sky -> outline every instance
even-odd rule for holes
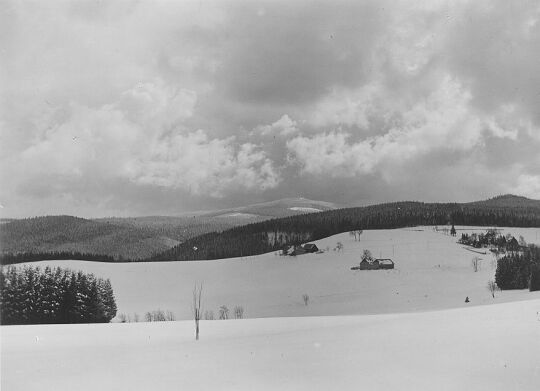
[[[70,214],[85,217],[169,214],[225,208],[293,196],[351,205],[403,200],[465,202],[511,193],[540,200],[540,4],[536,1],[257,1],[3,1],[0,12],[0,217]]]

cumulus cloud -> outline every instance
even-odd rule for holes
[[[235,148],[233,138],[223,140],[217,139],[211,139],[201,130],[185,135],[176,135],[161,141],[155,145],[149,156],[137,161],[137,171],[133,173],[132,179],[138,183],[185,189],[194,195],[209,194],[215,197],[222,197],[226,191],[241,189],[252,190],[262,190],[275,187],[280,181],[279,175],[263,151],[252,144],[246,143]]]
[[[297,122],[293,120],[285,113],[280,119],[269,125],[258,125],[253,131],[263,136],[277,136],[275,135],[284,136],[288,136],[298,132]]]
[[[235,1],[224,3],[218,1],[154,2],[5,2],[0,18],[0,43],[3,55],[0,67],[0,196],[6,215],[44,214],[55,199],[55,209],[101,215],[106,205],[120,205],[144,213],[158,203],[164,206],[160,213],[261,201],[288,196],[316,197],[343,203],[355,203],[359,197],[374,202],[392,195],[394,199],[471,200],[515,190],[538,198],[540,127],[538,58],[540,45],[540,7],[537,2],[435,1],[412,3],[408,1],[310,2]]]
[[[154,82],[142,83],[120,94],[118,102],[94,108],[72,103],[60,117],[54,113],[48,116],[49,123],[41,125],[42,132],[31,145],[21,152],[16,162],[11,162],[13,170],[18,170],[24,174],[21,190],[29,188],[24,180],[34,182],[31,188],[36,188],[36,182],[51,180],[70,183],[100,177],[104,180],[127,180],[137,184],[184,190],[188,194],[222,197],[228,192],[235,192],[240,190],[259,191],[277,186],[280,181],[279,174],[261,149],[251,143],[238,143],[233,136],[224,139],[210,138],[204,130],[190,131],[185,127],[185,121],[192,117],[197,99],[196,92],[172,87],[159,80]]]
[[[291,159],[300,165],[302,171],[311,174],[327,174],[346,177],[372,173],[378,170],[386,180],[390,180],[395,177],[394,173],[405,163],[438,152],[462,152],[481,153],[487,136],[516,140],[517,134],[515,130],[504,128],[496,118],[479,114],[470,104],[471,94],[453,78],[446,76],[435,91],[424,99],[408,108],[399,107],[397,112],[389,116],[388,132],[353,142],[351,133],[340,131],[319,134],[310,137],[300,136],[288,141],[287,146],[291,154]],[[356,106],[363,112],[363,107]]]
[[[540,194],[540,175],[535,175],[521,174],[517,179],[517,186],[512,190],[522,195],[530,197],[537,198]]]

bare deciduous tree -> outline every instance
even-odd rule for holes
[[[175,321],[176,319],[175,320],[175,315],[172,311],[168,310],[166,313],[166,320],[169,321]]]
[[[244,313],[244,308],[241,306],[235,306],[234,309],[234,315],[236,319],[243,319]]]
[[[480,264],[481,258],[476,256],[472,258],[471,263],[471,264],[473,268],[474,272],[478,272],[478,271],[480,268]]]
[[[309,295],[307,294],[303,294],[302,297],[303,301],[306,307],[309,303]]]
[[[210,310],[211,311],[207,310],[206,310],[204,314],[205,321],[206,320],[214,320],[214,312]]]
[[[194,316],[195,323],[196,339],[197,341],[199,338],[199,322],[201,318],[201,305],[202,291],[203,287],[202,282],[198,288],[196,284],[193,290],[193,299],[192,308]]]
[[[219,312],[219,319],[224,320],[228,319],[229,317],[229,310],[227,306],[224,305],[220,307]]]
[[[164,310],[159,309],[152,312],[152,321],[156,322],[167,321]]]
[[[499,288],[496,283],[492,280],[488,281],[487,287],[491,294],[494,299],[495,297],[495,292],[500,289]]]
[[[123,313],[122,313],[118,315],[119,321],[122,323],[126,323],[127,321],[127,316]]]
[[[364,249],[361,258],[362,261],[365,260],[369,262],[373,261],[373,256],[370,250]]]
[[[354,230],[349,232],[350,236],[353,236],[355,239],[355,241],[359,241],[361,236],[363,232],[363,230]]]
[[[151,322],[153,320],[152,313],[150,312],[146,312],[145,317],[145,321],[147,322]]]
[[[140,318],[139,319],[139,315],[138,313],[134,313],[133,316],[133,321],[135,322],[139,322]]]

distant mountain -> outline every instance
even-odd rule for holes
[[[519,208],[526,207],[536,208],[540,207],[540,200],[536,200],[527,198],[526,197],[509,194],[501,195],[484,201],[479,201],[470,203],[470,204],[479,206],[492,207],[504,207],[508,208],[521,207]]]
[[[275,218],[333,209],[334,204],[298,198],[290,198],[270,202],[223,210],[179,216],[147,216],[143,217],[86,219],[70,216],[47,216],[16,220],[12,219],[3,219],[0,224],[0,241],[2,253],[37,253],[70,252],[85,253],[111,256],[117,259],[129,259],[140,260],[162,252],[196,236],[211,232],[220,232],[234,227]]]
[[[98,221],[69,216],[44,216],[34,218],[15,220],[0,225],[0,240],[2,253],[18,253],[75,252],[108,255],[118,258],[126,258],[141,259],[157,252],[166,250],[180,242],[158,234],[150,230],[138,227],[111,223],[106,221]]]
[[[207,216],[241,218],[246,219],[250,218],[255,219],[264,219],[282,217],[308,213],[313,213],[336,209],[338,208],[335,204],[328,202],[311,200],[304,198],[285,198],[278,200],[264,203],[260,203],[247,206],[228,209],[209,213]]]

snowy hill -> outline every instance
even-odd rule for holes
[[[221,321],[201,321],[201,340],[194,341],[192,321],[149,323],[83,325],[16,326],[2,328],[2,391],[65,390],[182,390],[372,390],[416,390],[536,391],[540,382],[540,299],[529,301],[424,313],[363,316],[250,319]]]
[[[204,309],[216,311],[224,304],[231,309],[237,305],[244,306],[247,317],[266,317],[363,314],[386,313],[462,307],[467,295],[472,305],[526,299],[539,294],[526,291],[503,291],[492,298],[486,287],[488,280],[493,279],[495,271],[492,254],[482,256],[480,271],[475,273],[470,266],[472,256],[477,256],[456,243],[456,238],[435,232],[429,227],[418,227],[414,229],[366,230],[357,242],[348,232],[314,242],[326,253],[288,257],[278,256],[273,253],[247,257],[212,261],[138,263],[118,264],[72,261],[55,261],[39,262],[35,265],[60,265],[82,270],[111,280],[120,313],[132,314],[137,312],[142,319],[145,312],[158,309],[175,311],[178,319],[191,319],[191,291],[195,283],[204,283]],[[351,271],[349,267],[358,265],[363,249],[369,249],[375,257],[393,259],[396,265],[394,270],[378,271]],[[500,232],[524,236],[526,242],[540,243],[540,228],[506,228]],[[303,293],[310,296],[309,306],[305,306],[302,300]],[[343,252],[333,251],[338,241],[343,244]],[[457,226],[460,234],[474,228]]]
[[[523,290],[497,292],[493,299],[485,286],[495,273],[491,255],[482,256],[480,271],[474,272],[470,264],[472,254],[456,243],[456,238],[434,231],[430,226],[411,229],[364,231],[358,242],[348,234],[341,234],[315,242],[326,253],[287,257],[271,254],[218,261],[119,264],[70,261],[50,261],[37,264],[69,266],[111,279],[120,312],[141,315],[154,309],[171,310],[184,321],[122,324],[3,326],[0,333],[2,351],[1,382],[2,390],[117,390],[178,389],[201,390],[449,390],[536,390],[540,381],[540,293]],[[247,319],[201,321],[201,339],[195,342],[191,308],[193,284],[203,282],[203,311],[243,305]],[[370,249],[376,257],[391,257],[396,263],[395,270],[351,271],[349,267],[358,264],[363,249]],[[539,242],[539,228],[503,228],[502,232],[524,237],[528,242]],[[456,227],[460,232],[479,231],[478,227]],[[338,241],[343,244],[343,251],[333,251]],[[308,306],[302,302],[302,294],[309,294]]]
[[[471,204],[480,206],[493,207],[500,207],[513,208],[517,207],[540,208],[540,200],[536,200],[527,198],[526,197],[509,194],[501,195],[484,201],[480,201],[471,203]]]
[[[306,198],[298,197],[300,198],[286,198],[274,201],[256,204],[213,212],[206,214],[208,216],[230,216],[236,213],[248,214],[254,217],[265,218],[274,218],[285,217],[298,214],[311,213],[336,209],[338,205],[328,202],[311,200]]]

